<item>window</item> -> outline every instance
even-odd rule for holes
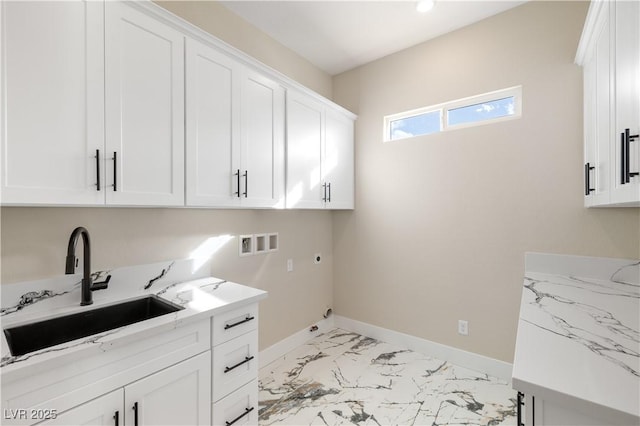
[[[391,140],[439,132],[441,127],[441,110],[436,110],[390,121],[390,134]]]
[[[417,136],[426,135],[438,132],[517,118],[521,116],[522,105],[521,86],[510,88],[445,103],[387,116],[384,119],[384,141],[392,141]]]

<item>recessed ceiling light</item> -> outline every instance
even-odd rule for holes
[[[417,2],[416,6],[416,10],[421,13],[425,13],[432,9],[434,6],[435,1],[433,0],[421,0]]]

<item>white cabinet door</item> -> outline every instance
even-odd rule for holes
[[[286,107],[287,121],[287,177],[286,200],[287,208],[323,208],[324,189],[322,185],[321,170],[322,142],[324,138],[324,114],[322,105],[310,98],[292,91],[288,91]]]
[[[322,179],[324,183],[326,192],[325,201],[325,207],[332,209],[354,209],[354,124],[353,120],[337,112],[327,109],[325,119],[325,141],[322,160]]]
[[[187,46],[187,205],[223,207],[235,206],[252,207],[283,207],[284,175],[284,89],[276,83],[244,67],[226,55],[206,45],[189,40]]]
[[[119,389],[108,394],[104,395],[58,415],[56,418],[39,423],[40,425],[55,426],[67,426],[71,425],[80,426],[105,426],[122,425],[124,421],[123,416],[123,411],[124,393],[123,389]]]
[[[201,43],[188,39],[186,54],[186,115],[187,119],[186,138],[186,202],[188,206],[236,206],[240,201],[238,190],[240,163],[240,128],[239,124],[240,86],[240,65],[227,56]]]
[[[603,2],[594,33],[594,42],[590,57],[584,66],[584,111],[585,141],[585,206],[596,206],[610,203],[611,161],[611,145],[610,141],[612,130],[611,124],[612,81],[610,49],[611,38],[610,34],[611,28],[609,16],[609,6],[608,2]]]
[[[208,351],[154,374],[125,387],[125,425],[147,425],[152,426],[169,425],[173,426],[184,425],[210,425],[211,419],[211,352]]]
[[[107,162],[107,204],[126,205],[184,205],[184,38],[181,33],[122,2],[106,2],[106,47],[105,106]]]
[[[65,2],[4,2],[0,3],[2,52],[1,91],[2,138],[1,191],[3,204],[35,204],[88,205],[104,203],[104,171],[102,166],[99,173],[96,160],[96,150],[100,150],[101,160],[104,156],[103,107],[103,60],[103,5],[98,2],[85,1]],[[101,179],[101,192],[97,187],[99,174]]]
[[[611,168],[614,169],[612,199],[612,203],[623,203],[634,202],[640,207],[640,139],[640,84],[640,2],[634,1],[617,1],[610,4],[614,11],[611,15],[615,28],[615,106],[614,163]]]
[[[280,85],[257,73],[245,68],[243,72],[241,92],[241,153],[240,184],[241,188],[240,193],[241,204],[246,207],[284,207],[284,90]]]

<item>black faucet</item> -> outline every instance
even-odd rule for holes
[[[110,277],[110,274],[105,281],[98,283],[93,283],[91,275],[91,264],[90,241],[89,234],[86,228],[82,227],[77,227],[71,234],[68,244],[65,273],[68,274],[74,274],[76,265],[75,251],[78,238],[81,234],[83,241],[83,277],[81,283],[81,306],[93,304],[92,297],[92,291],[107,288]]]

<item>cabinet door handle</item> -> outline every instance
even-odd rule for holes
[[[234,195],[237,195],[238,198],[240,198],[240,169],[237,169],[236,173],[234,173],[234,177],[235,175],[237,179],[237,192],[234,192]]]
[[[331,183],[329,183],[327,184],[328,190],[328,196],[327,201],[330,202],[331,202]]]
[[[100,172],[100,150],[96,148],[96,157],[95,155],[96,161],[96,173],[97,181],[96,185],[97,191],[101,191]]]
[[[119,411],[116,411],[113,417],[114,419],[114,424],[115,426],[119,426]]]
[[[636,134],[637,135],[630,135],[630,129],[626,128],[625,131],[626,147],[625,151],[626,157],[626,183],[629,183],[631,177],[637,176],[640,174],[637,172],[630,172],[630,143],[635,141],[640,135]]]
[[[327,184],[325,183],[324,182],[322,186],[323,188],[323,196],[322,201],[325,202],[327,201]]]
[[[244,357],[246,358],[242,361],[230,367],[225,367],[224,372],[225,373],[226,373],[254,359],[254,356],[249,356],[251,357]]]
[[[224,329],[227,330],[229,329],[240,325],[255,319],[255,317],[248,315],[247,315],[244,320],[231,324],[225,324]]]
[[[523,400],[524,394],[520,392],[517,392],[517,421],[516,426],[524,426],[524,424],[522,421],[522,406],[524,405],[524,401]]]
[[[243,176],[245,179],[245,190],[243,194],[246,199],[248,195],[248,170],[245,170]]]
[[[591,194],[589,193],[593,191],[596,189],[592,188],[591,189],[590,180],[590,171],[596,168],[594,166],[590,166],[590,162],[587,162],[584,167],[585,179],[585,195],[587,196]]]
[[[245,408],[245,412],[231,421],[225,421],[225,425],[227,426],[231,426],[242,418],[247,415],[252,411],[254,410],[254,407],[250,407],[252,408]]]
[[[117,152],[114,151],[113,156],[113,188],[114,192],[117,191]]]
[[[134,426],[138,426],[138,402],[135,402],[132,408],[134,411]]]

